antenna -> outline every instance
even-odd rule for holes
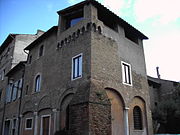
[[[157,76],[160,80],[159,68],[160,67],[156,67]]]

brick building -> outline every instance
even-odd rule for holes
[[[16,134],[25,135],[52,135],[58,132],[74,135],[152,135],[152,128],[149,93],[145,65],[143,45],[143,40],[148,38],[147,37],[99,3],[93,0],[87,0],[62,10],[58,11],[59,17],[59,22],[58,26],[54,26],[25,48],[28,53],[28,58],[26,63],[22,62],[12,71],[7,74],[9,81],[14,80],[14,83],[22,79],[23,84],[16,88],[23,93],[20,96],[18,116],[19,128],[14,129],[12,125],[18,125],[14,119],[7,115],[4,119],[4,135]],[[13,100],[8,106],[13,106]]]
[[[25,61],[27,58],[27,54],[22,50],[33,41],[39,37],[43,32],[39,30],[38,30],[37,34],[9,34],[5,41],[4,41],[0,47],[0,133],[2,133],[3,123],[2,125],[4,114],[4,107],[5,97],[6,97],[5,93],[8,83],[8,79],[5,75],[14,67],[21,61]]]

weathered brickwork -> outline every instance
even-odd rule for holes
[[[40,135],[48,132],[49,135],[57,134],[82,135],[152,135],[151,116],[149,105],[149,97],[142,40],[148,38],[111,12],[99,3],[93,0],[89,0],[79,4],[58,12],[59,16],[59,22],[58,26],[54,26],[27,47],[26,46],[25,51],[29,51],[27,63],[25,67],[24,79],[20,112],[21,119],[20,123],[20,134],[25,135]],[[139,132],[134,127],[134,117],[133,110],[135,106],[139,106],[142,114],[142,127]],[[129,74],[125,77],[131,77],[131,83],[128,85],[123,82],[123,73],[122,62],[126,62],[132,67],[128,69]],[[133,36],[129,40],[126,36],[128,32],[135,35],[135,40]],[[71,26],[72,19],[83,19]],[[80,74],[78,78],[73,78],[73,73],[79,68],[76,74]],[[76,56],[80,56],[82,60],[75,61]],[[27,122],[27,119],[32,119],[32,124]]]

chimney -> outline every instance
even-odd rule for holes
[[[40,36],[46,32],[43,31],[38,29],[36,35]]]
[[[157,76],[160,80],[159,68],[160,67],[156,67]]]

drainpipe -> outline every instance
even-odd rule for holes
[[[129,135],[129,127],[128,116],[128,112],[129,108],[127,107],[125,107],[124,110],[124,123],[125,135]]]
[[[18,115],[18,126],[17,130],[18,128],[17,135],[21,134],[20,133],[20,129],[21,119],[20,113],[22,100],[22,92],[24,83],[24,79],[25,69],[26,68],[24,67],[22,77],[22,85],[20,89],[20,93],[19,102]],[[24,66],[25,66],[25,64],[23,64]]]

